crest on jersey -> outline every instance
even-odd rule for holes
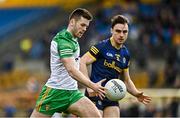
[[[119,54],[115,54],[117,62],[118,61],[120,61],[120,55]]]
[[[124,56],[123,61],[123,63],[126,63],[126,58]]]

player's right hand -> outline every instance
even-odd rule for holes
[[[91,90],[93,89],[87,88],[87,92],[90,98],[91,97],[95,97],[96,95],[95,91]]]
[[[106,88],[100,85],[105,81],[106,81],[106,79],[102,79],[104,80],[100,80],[99,82],[93,84],[93,88],[92,89],[87,89],[87,91],[90,97],[93,96],[91,97],[95,96],[99,96],[101,100],[102,99],[105,97],[106,92]],[[94,91],[91,90],[93,89]]]

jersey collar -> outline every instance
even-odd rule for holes
[[[114,43],[113,37],[110,37],[110,43],[112,46],[113,47],[118,50],[122,48],[124,46],[122,45],[119,47],[115,46],[115,41]]]
[[[72,33],[67,30],[66,29],[66,34],[67,38],[72,40],[76,42],[77,42],[77,38],[74,38],[72,34]]]

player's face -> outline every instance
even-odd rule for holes
[[[83,34],[84,34],[87,29],[89,25],[90,21],[85,18],[81,17],[79,20],[75,21],[73,33],[75,37],[80,38],[81,38]]]
[[[116,24],[111,30],[112,36],[114,41],[117,45],[121,45],[122,44],[126,41],[128,34],[128,25],[126,24]]]

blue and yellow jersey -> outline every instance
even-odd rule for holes
[[[128,51],[128,50],[124,44],[120,49],[116,49],[116,48],[112,46],[111,41],[110,39],[106,39],[91,47],[89,51],[87,53],[96,61],[92,63],[92,68],[91,77],[90,77],[93,82],[97,82],[105,78],[106,78],[108,82],[109,79],[119,78],[119,75],[125,71],[129,68],[130,59],[130,55]]]

